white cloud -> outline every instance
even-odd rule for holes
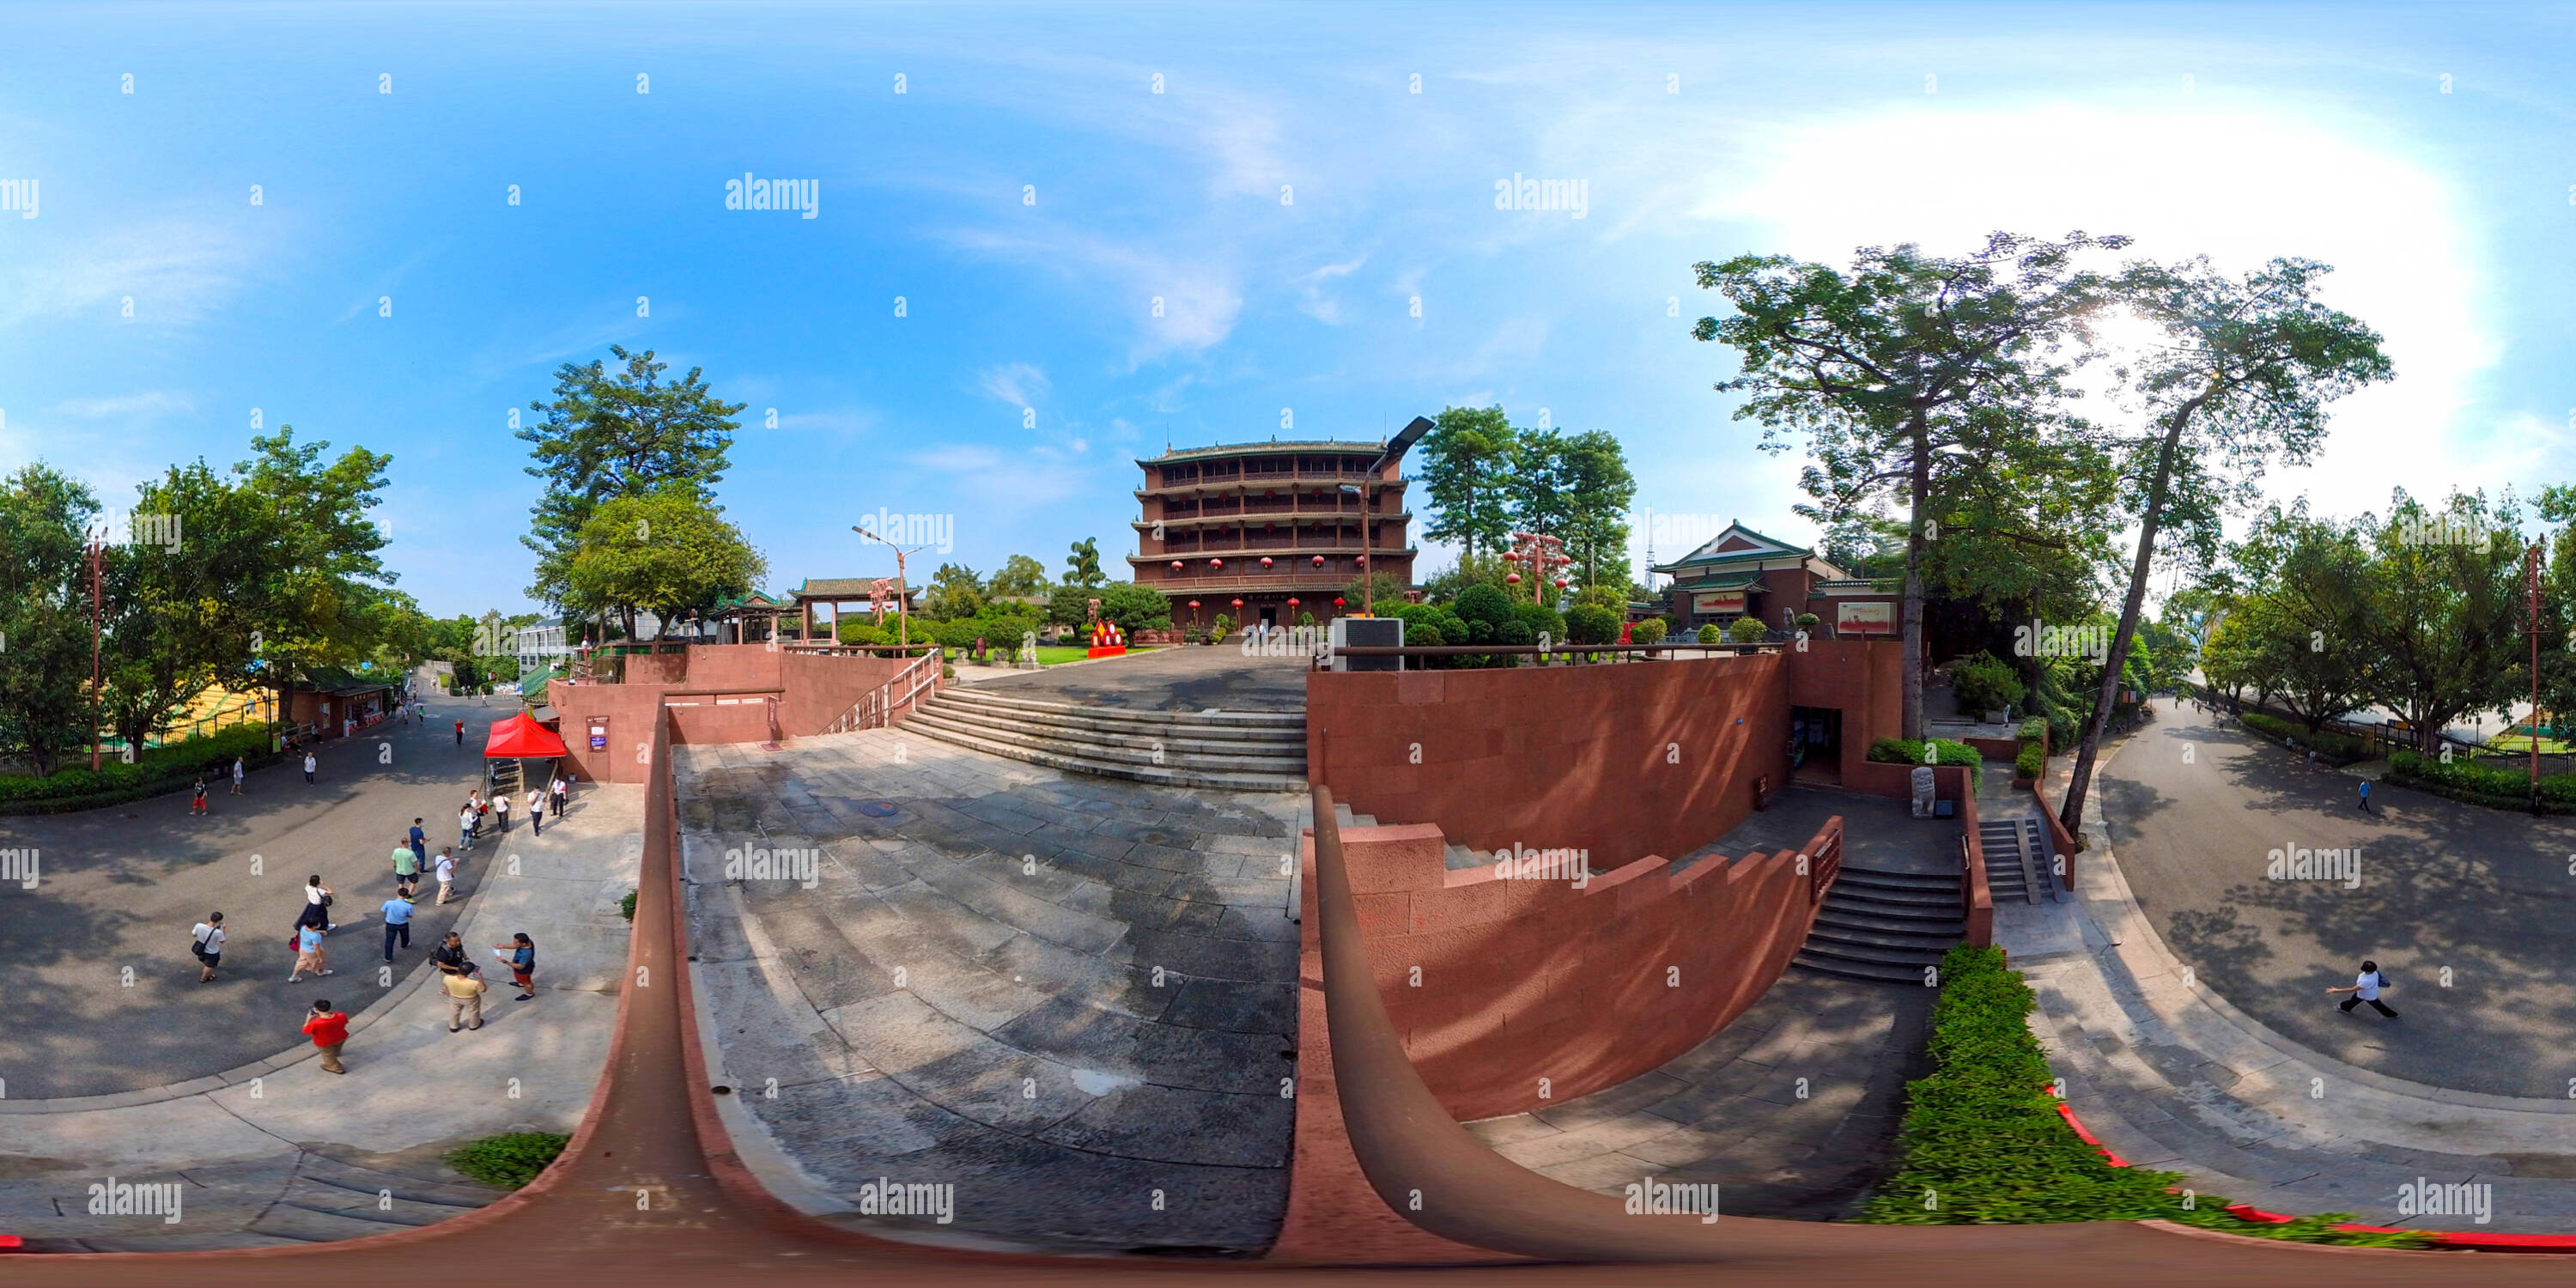
[[[190,412],[194,410],[193,401],[183,394],[162,389],[118,396],[66,399],[49,410],[56,414],[85,419],[116,417],[155,416],[168,412]]]
[[[980,385],[986,393],[1014,407],[1033,407],[1049,389],[1049,382],[1041,369],[1028,363],[1013,363],[986,369],[980,376]]]
[[[1329,284],[1347,278],[1365,263],[1367,256],[1363,255],[1342,263],[1324,265],[1293,279],[1302,294],[1297,306],[1300,311],[1325,323],[1337,325],[1344,321],[1345,314],[1338,297],[1326,293]]]
[[[40,319],[81,318],[102,321],[118,319],[126,296],[134,301],[136,323],[186,326],[199,322],[230,302],[253,255],[243,239],[230,231],[201,223],[172,219],[101,230],[57,253],[14,256],[15,268],[0,260],[0,329]]]
[[[2053,236],[2074,229],[2137,238],[2129,253],[2168,260],[2206,252],[2221,270],[2240,273],[2274,256],[2303,256],[2335,266],[2319,296],[2381,332],[2398,378],[2333,405],[2330,435],[2313,469],[2274,472],[2265,483],[2275,496],[2309,493],[2321,509],[2346,512],[2383,503],[2393,483],[2419,490],[2501,483],[2510,473],[2503,461],[2470,448],[2477,431],[2462,421],[2477,378],[2500,358],[2500,345],[2487,326],[2481,259],[2446,176],[2419,164],[2372,122],[2342,115],[2329,124],[2250,103],[2122,110],[2065,102],[2029,102],[2003,112],[1926,107],[1765,129],[1747,142],[1752,173],[1707,179],[1696,214],[1760,225],[1759,243],[1802,258],[1844,264],[1855,247],[1915,240],[1934,250],[1965,250],[1995,228]]]

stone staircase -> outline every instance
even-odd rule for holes
[[[1811,971],[1859,980],[1923,987],[1926,967],[1937,965],[1948,949],[1964,940],[1960,876],[1879,871],[1845,865],[1839,871],[1793,964]]]
[[[1288,792],[1307,790],[1304,712],[1178,712],[1064,704],[1007,696],[962,685],[944,688],[900,724],[906,731],[975,750],[1057,769],[1169,786]]]
[[[1991,896],[1998,905],[2017,899],[2033,906],[2054,899],[2062,903],[2072,895],[2059,889],[2047,854],[2043,824],[2037,816],[1999,818],[1980,816],[1980,833]]]
[[[189,1222],[170,1231],[29,1240],[30,1251],[87,1252],[187,1252],[287,1246],[359,1238],[433,1224],[484,1206],[504,1196],[500,1191],[469,1184],[426,1180],[345,1163],[308,1151],[285,1168],[266,1162],[193,1169],[187,1174],[196,1187],[186,1198]]]

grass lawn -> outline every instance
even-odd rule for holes
[[[2531,748],[2531,740],[2525,735],[2516,734],[2498,736],[2488,741],[2487,746],[2500,751],[2527,753]],[[2567,754],[2570,745],[2564,740],[2544,737],[2539,740],[2538,750],[2543,754]]]

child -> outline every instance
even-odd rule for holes
[[[208,787],[201,773],[193,783],[191,815],[208,815]]]

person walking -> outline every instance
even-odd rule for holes
[[[494,945],[495,957],[510,964],[514,983],[522,990],[514,1000],[532,1000],[536,956],[532,939],[525,932],[513,934],[512,942]]]
[[[542,820],[544,813],[544,795],[542,789],[532,788],[529,792],[527,802],[528,813],[532,829],[532,835],[542,837]]]
[[[396,889],[404,898],[415,894],[420,874],[419,859],[405,837],[399,840],[390,855],[394,873]]]
[[[437,903],[442,906],[450,901],[456,861],[451,848],[444,847],[435,862],[434,872],[439,887]]]
[[[328,934],[337,927],[329,920],[329,909],[334,900],[334,893],[323,881],[319,874],[310,875],[305,890],[307,905],[299,919],[298,925],[310,924]]]
[[[559,822],[563,815],[569,796],[568,777],[557,777],[552,781],[553,815]]]
[[[496,816],[496,827],[498,835],[507,836],[509,829],[510,798],[508,794],[496,791],[490,801],[491,808]]]
[[[244,794],[244,785],[246,773],[245,760],[238,755],[230,768],[230,777],[231,783],[230,794],[238,796]]]
[[[297,956],[289,982],[299,982],[308,968],[318,976],[327,976],[336,973],[327,967],[327,956],[323,946],[324,932],[311,924],[298,927]]]
[[[2358,791],[2359,807],[2363,813],[2372,813],[2370,806],[2370,781],[2367,777],[2359,779]]]
[[[394,961],[394,950],[398,942],[405,951],[410,947],[409,925],[414,911],[414,906],[409,890],[400,890],[382,905],[384,928],[384,959],[388,964]]]
[[[465,722],[460,718],[455,721],[454,729],[456,745],[462,747],[464,743]]]
[[[464,962],[458,971],[442,974],[441,984],[449,1002],[451,1020],[449,1032],[454,1033],[463,1028],[479,1029],[483,1024],[481,1009],[483,995],[488,987],[479,976],[470,962]]]
[[[314,754],[308,749],[303,761],[303,774],[308,784],[314,783],[318,763]]]
[[[224,942],[223,915],[220,911],[210,912],[206,921],[198,923],[192,930],[192,954],[201,966],[200,983],[209,983],[214,981]]]
[[[2363,960],[2355,985],[2348,987],[2331,987],[2326,990],[2329,995],[2345,993],[2354,994],[2338,1006],[2341,1012],[2350,1013],[2360,1004],[2366,1002],[2386,1018],[2395,1019],[2399,1015],[2381,1000],[2382,991],[2392,987],[2374,961]]]
[[[457,818],[459,828],[460,840],[458,848],[463,851],[470,852],[476,820],[473,807],[469,804],[460,808]]]
[[[488,811],[488,805],[482,797],[479,789],[469,791],[467,808],[473,816],[473,830],[478,838],[483,815]]]
[[[332,1009],[328,998],[315,1001],[301,1030],[310,1036],[321,1054],[321,1068],[325,1073],[346,1074],[339,1056],[347,1039],[348,1016]]]
[[[423,820],[416,816],[407,832],[407,839],[421,867],[426,868],[428,863],[425,847],[425,832],[423,826]]]
[[[192,790],[192,798],[191,815],[208,815],[208,788],[202,774],[195,779]]]

